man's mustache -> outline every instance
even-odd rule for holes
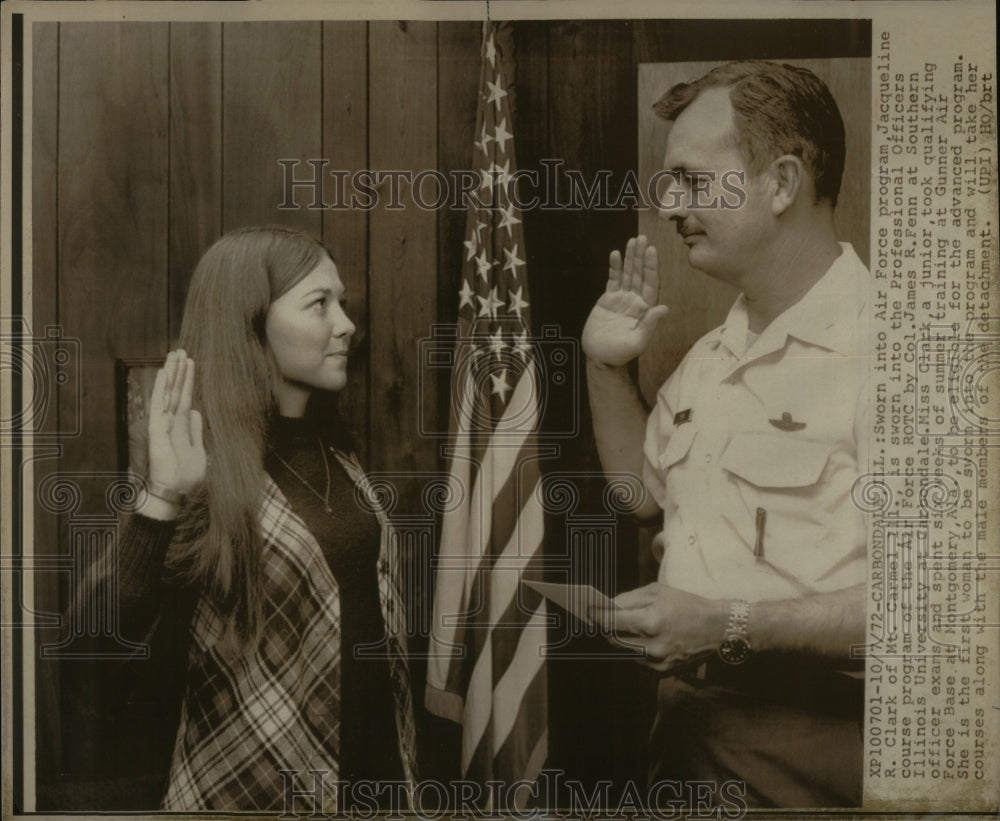
[[[694,234],[702,233],[701,231],[694,228],[683,220],[681,217],[673,217],[672,220],[674,221],[677,232],[683,239]]]

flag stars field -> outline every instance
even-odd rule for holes
[[[489,157],[490,152],[489,151],[488,144],[494,139],[487,132],[487,127],[485,122],[482,127],[480,140],[474,143],[475,146],[483,151],[484,156]]]
[[[467,306],[474,307],[472,299],[474,293],[467,280],[463,280],[462,287],[459,293],[460,301],[459,310]]]
[[[511,204],[501,209],[502,217],[498,227],[507,230],[510,234],[510,228],[514,225],[520,223],[521,221],[514,213],[514,208],[513,204]]]
[[[497,360],[500,360],[503,352],[507,345],[503,340],[503,332],[498,328],[495,334],[490,335],[490,350],[495,355]]]
[[[493,384],[492,393],[495,395],[499,395],[502,401],[506,402],[506,394],[511,391],[511,387],[507,381],[507,369],[502,369],[498,375],[491,374],[490,378]]]
[[[527,308],[529,305],[522,297],[523,286],[518,288],[516,292],[509,294],[510,301],[509,310],[512,313],[516,313],[519,319],[522,319],[522,309]]]
[[[489,93],[487,103],[495,103],[498,111],[500,111],[502,99],[507,96],[507,92],[502,86],[500,79],[495,82],[487,81],[487,85],[489,88]]]
[[[483,278],[484,282],[488,282],[488,276],[493,263],[488,257],[486,249],[484,247],[476,260],[477,272],[479,276]]]
[[[498,145],[501,152],[506,152],[506,142],[511,139],[512,139],[513,135],[507,131],[506,127],[507,121],[505,116],[495,130],[493,139]]]
[[[520,358],[522,362],[526,362],[528,355],[530,355],[532,348],[527,338],[528,334],[526,329],[520,334],[514,336],[513,350]]]
[[[518,277],[517,267],[525,265],[525,261],[517,257],[518,251],[518,244],[514,243],[511,249],[504,248],[503,252],[505,257],[505,261],[502,268],[511,272],[514,278]]]
[[[491,67],[495,67],[496,47],[495,41],[491,32],[485,43],[485,51],[486,57],[489,62]]]

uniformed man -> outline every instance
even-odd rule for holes
[[[595,614],[625,643],[642,648],[647,664],[667,673],[660,681],[658,716],[650,739],[650,780],[744,781],[749,806],[824,807],[861,805],[863,683],[852,660],[864,638],[867,527],[850,494],[864,462],[867,421],[866,299],[869,273],[849,245],[836,242],[833,217],[844,163],[844,126],[836,104],[825,84],[805,69],[762,62],[740,62],[720,66],[698,80],[671,88],[654,108],[672,124],[663,164],[675,182],[662,215],[675,223],[694,267],[742,291],[723,324],[698,341],[660,390],[649,414],[625,366],[645,348],[666,307],[657,304],[659,280],[656,250],[641,236],[629,241],[625,254],[611,253],[608,285],[588,319],[583,339],[595,436],[604,470],[642,475],[648,494],[634,511],[638,518],[663,522],[655,543],[663,551],[657,583],[617,596],[617,610]],[[742,193],[734,197],[732,179],[742,180]]]

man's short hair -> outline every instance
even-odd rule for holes
[[[751,172],[760,174],[773,159],[784,154],[797,155],[812,174],[817,198],[836,205],[841,183],[845,154],[845,134],[843,121],[836,102],[825,83],[806,68],[763,61],[737,61],[718,66],[697,80],[672,86],[653,107],[657,114],[667,120],[675,120],[700,93],[709,88],[728,88],[736,126],[738,145]]]

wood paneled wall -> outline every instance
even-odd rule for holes
[[[344,404],[369,470],[403,472],[401,508],[418,507],[417,486],[405,474],[443,469],[436,442],[419,436],[418,419],[447,423],[447,380],[420,378],[417,344],[436,323],[454,321],[465,218],[462,211],[378,208],[372,211],[308,209],[311,193],[298,191],[299,209],[279,210],[284,194],[280,159],[327,158],[331,170],[468,168],[472,149],[481,26],[480,22],[308,22],[35,24],[33,36],[33,328],[56,323],[81,342],[81,436],[64,441],[61,457],[35,463],[36,482],[55,472],[92,475],[116,469],[114,362],[117,357],[161,356],[178,334],[188,278],[201,252],[225,230],[244,224],[277,222],[311,231],[332,249],[347,287],[348,311],[358,328]],[[504,35],[505,58],[512,73],[517,154],[522,168],[539,168],[542,159],[558,159],[587,177],[607,168],[617,177],[638,166],[637,72],[639,63],[762,57],[857,57],[870,53],[870,27],[863,22],[543,21],[514,23]],[[551,764],[584,781],[643,779],[643,751],[654,681],[637,667],[594,660],[551,664]],[[564,210],[528,212],[524,219],[534,324],[557,325],[566,339],[578,339],[589,308],[605,285],[607,253],[637,231],[637,213]],[[548,467],[577,474],[583,492],[577,515],[603,511],[602,481],[590,429],[579,363],[578,430]],[[38,784],[56,786],[65,775],[58,728],[58,674],[52,663],[38,663]],[[423,717],[426,773],[454,777],[455,735]],[[635,527],[619,523],[616,588],[625,589],[641,581]],[[68,514],[38,513],[36,553],[65,554]],[[103,513],[106,476],[83,481],[80,514]],[[58,613],[65,592],[52,576],[38,579],[38,608]],[[564,520],[552,520],[545,547],[550,556],[565,554]],[[565,430],[573,408],[547,407],[545,429]],[[581,638],[572,649],[599,652],[604,643]],[[693,312],[684,331],[694,339],[704,331]],[[75,404],[62,396],[59,414],[76,413]]]
[[[222,232],[245,224],[280,224],[307,230],[331,247],[347,289],[347,309],[357,327],[349,384],[342,397],[343,410],[357,434],[363,461],[371,470],[400,472],[400,510],[421,509],[419,487],[405,475],[440,468],[436,441],[418,436],[418,421],[447,424],[446,386],[419,373],[418,343],[436,323],[455,319],[465,214],[457,210],[311,210],[311,191],[296,191],[297,208],[283,209],[284,173],[277,160],[328,159],[327,170],[468,168],[472,149],[481,23],[359,22],[48,24],[34,26],[33,328],[54,324],[80,344],[81,436],[64,440],[60,457],[35,462],[36,485],[54,474],[71,475],[82,491],[77,507],[55,513],[40,507],[36,516],[36,552],[48,555],[69,553],[70,520],[108,513],[104,492],[117,464],[115,359],[162,356],[178,337],[189,278],[200,255]],[[38,661],[38,780],[43,796],[47,787],[85,775],[86,745],[60,736],[58,665]],[[67,578],[51,574],[36,580],[39,611],[58,614],[65,603]],[[77,408],[63,390],[60,429],[71,430]],[[53,806],[71,799],[68,790],[55,790]],[[294,170],[298,179],[312,173],[304,162]]]

